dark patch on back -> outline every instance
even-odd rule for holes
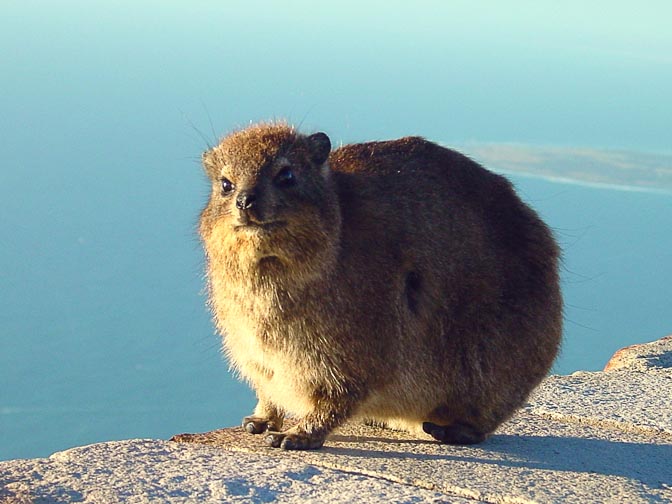
[[[478,420],[481,418],[482,414],[481,410],[475,406],[473,406],[473,405],[469,407],[469,415],[471,420],[474,421]]]
[[[467,355],[467,350],[463,348],[459,350],[460,361],[462,368],[464,376],[470,376],[472,368],[471,369],[471,364],[470,360]]]
[[[419,309],[419,300],[422,284],[422,279],[418,273],[411,271],[406,274],[405,283],[405,293],[408,306],[412,313],[417,314]]]
[[[488,357],[487,347],[483,342],[479,342],[477,346],[478,355],[479,361],[481,368],[481,372],[486,375],[490,374],[492,371]]]

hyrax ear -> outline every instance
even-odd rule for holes
[[[205,172],[208,177],[214,180],[218,177],[217,168],[212,157],[212,150],[208,150],[203,152],[201,156],[201,161],[203,168]]]
[[[324,132],[318,132],[307,137],[307,142],[309,147],[311,159],[318,166],[325,163],[329,155],[331,148],[331,143],[329,138]]]

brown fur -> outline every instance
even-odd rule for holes
[[[558,284],[558,248],[550,232],[537,215],[516,196],[509,182],[460,154],[417,137],[345,146],[329,153],[330,143],[325,134],[304,136],[285,124],[259,124],[230,135],[203,156],[204,166],[212,182],[212,195],[201,215],[200,230],[206,252],[211,307],[231,365],[252,385],[260,399],[254,414],[243,421],[249,433],[265,433],[268,444],[289,449],[319,448],[330,431],[351,417],[414,430],[422,426],[426,432],[445,443],[479,443],[518,408],[550,368],[559,347],[562,321],[562,302]],[[298,426],[280,433],[286,413],[299,417]],[[294,175],[293,185],[282,185],[278,173],[288,167]],[[235,201],[252,193],[251,208],[239,209]],[[235,186],[229,195],[222,192],[222,177]]]

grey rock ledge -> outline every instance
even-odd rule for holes
[[[0,503],[28,503],[197,502],[442,502],[469,503],[672,502],[672,336],[648,344],[632,346],[617,352],[605,372],[578,372],[568,376],[550,376],[534,393],[526,406],[483,444],[467,447],[447,446],[399,432],[357,425],[346,425],[331,437],[322,450],[314,452],[285,452],[265,447],[262,439],[233,428],[179,438],[186,442],[139,440],[101,443],[59,452],[45,459],[0,461]]]

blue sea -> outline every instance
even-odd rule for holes
[[[200,153],[227,131],[262,119],[285,118],[307,131],[325,130],[335,144],[419,134],[448,146],[498,142],[670,153],[672,124],[672,35],[668,25],[672,8],[666,1],[642,4],[513,2],[341,2],[322,5],[308,2],[131,2],[37,1],[3,2],[0,13],[0,459],[46,456],[68,447],[107,440],[139,437],[166,438],[178,432],[203,431],[235,424],[254,407],[254,395],[229,372],[205,305],[202,252],[194,227],[209,190],[199,165]],[[510,173],[520,195],[542,214],[563,246],[562,280],[566,304],[564,345],[553,372],[600,369],[618,348],[672,334],[672,193],[629,187],[602,187]]]

